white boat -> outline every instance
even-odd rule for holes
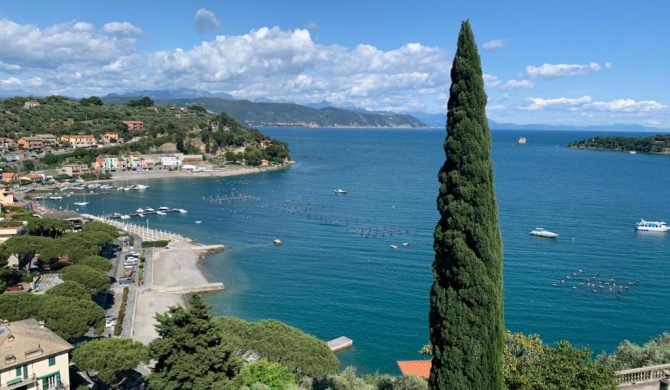
[[[282,243],[282,241],[278,239],[274,239],[276,240],[273,240],[273,243],[276,245],[281,245]]]
[[[194,222],[197,224],[201,224],[202,222],[203,221],[198,221],[200,220]]]
[[[335,191],[334,189],[335,193],[340,194],[346,194],[347,192],[346,190],[342,189],[335,189]]]
[[[391,243],[390,248],[395,250],[396,249],[399,247],[396,245],[392,244]]]
[[[189,212],[188,211],[184,209],[178,209],[179,213],[185,214]]]
[[[138,213],[143,213],[144,211],[144,209],[142,208],[137,208],[135,211]]]
[[[144,215],[141,211],[140,213],[138,213],[139,218],[140,217],[144,217]]]
[[[133,189],[139,190],[143,190],[149,187],[150,186],[139,184],[135,184],[133,187]]]
[[[166,215],[167,213],[163,211],[160,211],[160,210],[156,212],[156,214],[161,215]]]
[[[637,154],[637,151],[633,150],[629,151],[630,154]]]
[[[111,217],[114,218],[118,218],[122,216],[120,213],[116,212],[114,212]]]
[[[531,231],[530,234],[536,236],[550,238],[554,238],[558,237],[558,234],[548,231],[542,228],[535,228],[537,229]]]
[[[150,207],[147,207],[143,210],[148,213],[152,213],[156,211],[154,209]]]
[[[74,202],[75,205],[82,206],[87,206],[85,205],[89,204],[89,202],[83,201],[81,202]]]
[[[120,185],[117,189],[117,191],[125,191],[126,189],[125,187],[121,186]]]
[[[517,142],[517,143],[522,145],[527,143],[527,139],[524,137],[520,137]]]
[[[664,232],[670,230],[670,226],[669,228],[664,221],[647,221],[641,218],[641,221],[636,224],[636,230],[641,231]]]
[[[170,209],[170,208],[165,206],[161,206],[157,209],[160,211],[169,211]]]
[[[121,215],[120,218],[126,220],[124,219],[129,219],[132,218],[128,215]]]
[[[64,198],[61,196],[49,196],[48,199],[53,200],[61,200]]]

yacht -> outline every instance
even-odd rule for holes
[[[133,189],[139,190],[143,190],[149,187],[148,185],[136,184],[133,187]]]
[[[637,151],[633,150],[629,151],[630,154],[637,154]]]
[[[340,194],[346,194],[347,192],[346,190],[342,189],[335,189],[335,191],[334,189],[335,193]]]
[[[276,245],[281,245],[282,243],[282,241],[278,239],[274,239],[273,242]]]
[[[49,196],[48,199],[53,200],[61,200],[64,198],[61,196]]]
[[[558,234],[548,231],[542,228],[535,228],[537,229],[531,231],[530,234],[536,236],[550,238],[554,238],[558,237]]]
[[[143,213],[145,210],[142,208],[137,208],[135,211],[139,214]]]
[[[130,216],[128,215],[121,215],[120,218],[125,220],[126,219],[130,219]]]
[[[660,222],[652,221],[647,221],[641,218],[641,221],[636,224],[636,230],[641,231],[664,232],[670,230],[670,227],[667,226],[665,222],[661,221]]]
[[[75,205],[81,206],[85,206],[90,203],[86,201],[81,201],[83,202],[74,202]]]
[[[148,213],[152,213],[156,211],[154,209],[150,207],[147,207],[143,210]]]
[[[184,209],[178,209],[179,213],[185,214],[189,212],[188,211]]]
[[[170,209],[170,208],[165,206],[161,206],[157,209],[160,211],[169,211]]]
[[[397,249],[398,247],[397,245],[393,244],[391,244],[390,247],[392,249]]]
[[[518,144],[522,145],[527,143],[527,139],[524,137],[520,137],[517,142]]]
[[[166,212],[159,210],[156,212],[156,214],[161,215],[166,215]]]

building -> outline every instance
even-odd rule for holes
[[[44,146],[47,147],[55,146],[59,143],[57,137],[52,134],[37,134],[36,137],[42,139]]]
[[[144,126],[142,121],[134,121],[130,120],[128,121],[122,121],[122,123],[126,126],[128,130],[143,130]]]
[[[0,328],[0,349],[3,353],[0,357],[0,389],[15,389],[36,390],[59,389],[70,390],[69,365],[69,358],[68,353],[75,347],[50,330],[44,327],[44,323],[33,319],[10,322],[4,322]]]
[[[119,140],[119,136],[118,132],[113,132],[109,131],[104,133],[103,138],[108,142],[118,142]]]
[[[11,148],[14,144],[14,141],[10,138],[4,137],[0,137],[0,150],[7,150]]]
[[[173,156],[163,156],[159,158],[162,166],[170,168],[173,167],[178,167],[182,166],[183,162],[182,160],[177,157]]]
[[[96,161],[94,166],[96,170],[100,171],[101,170],[113,170],[121,168],[120,159],[115,156],[96,156]]]
[[[65,174],[75,177],[82,175],[80,174],[88,173],[89,169],[87,165],[83,164],[68,164],[63,166],[62,165],[62,169]]]
[[[27,232],[26,228],[27,222],[23,221],[4,221],[2,225],[0,225],[0,244],[12,237],[24,234]],[[7,264],[11,266],[11,262]],[[0,360],[2,357],[0,354]],[[0,390],[2,387],[0,384]]]
[[[20,177],[20,180],[24,181],[37,182],[41,182],[45,180],[45,175],[42,173],[31,173]]]
[[[429,378],[432,364],[431,360],[414,360],[410,361],[397,361],[397,363],[403,376],[408,376],[412,375],[424,378]]]
[[[69,143],[72,148],[84,148],[97,147],[97,144],[94,135],[64,135],[60,137],[61,142]]]
[[[31,100],[24,102],[24,108],[32,108],[40,106],[40,103],[37,101]]]
[[[18,176],[16,173],[10,172],[2,172],[1,182],[2,181],[3,182],[10,183],[18,180]]]
[[[42,139],[37,137],[21,137],[17,142],[19,148],[25,150],[42,150],[44,147],[44,143]]]
[[[0,204],[3,206],[10,206],[14,204],[14,196],[12,192],[10,192],[9,188],[5,187],[0,192]]]
[[[15,162],[20,161],[21,157],[19,154],[13,153],[12,153],[5,155],[5,157],[4,157],[7,161],[8,162]]]

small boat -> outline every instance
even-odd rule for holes
[[[160,211],[169,211],[170,209],[170,208],[165,206],[161,206],[157,209]]]
[[[527,143],[527,139],[524,137],[520,137],[517,142],[518,144],[522,145]]]
[[[334,190],[336,194],[346,194],[347,192],[346,190],[342,189],[336,189]]]
[[[198,221],[200,220],[194,222],[197,224],[201,224],[202,222],[203,221]]]
[[[396,249],[399,247],[396,245],[392,244],[391,243],[390,248],[395,250]]]
[[[549,231],[542,228],[535,228],[537,229],[531,231],[530,234],[536,236],[550,238],[554,238],[558,237],[558,234]]]
[[[128,215],[121,215],[120,218],[126,220],[124,219],[129,219],[132,218]]]
[[[148,213],[152,213],[156,211],[154,209],[150,207],[147,207],[143,210]]]
[[[149,187],[150,186],[139,184],[135,184],[133,187],[133,189],[138,190],[143,190]]]
[[[135,211],[138,213],[143,213],[144,211],[144,209],[142,208],[137,208]]]
[[[82,206],[87,206],[85,205],[89,204],[89,202],[83,201],[81,202],[74,202],[75,205]]]
[[[178,212],[184,214],[188,213],[188,211],[184,209],[178,209]]]
[[[113,218],[119,218],[123,215],[119,214],[121,213],[115,212],[110,216]]]
[[[61,200],[64,198],[61,196],[49,196],[49,198],[47,199],[54,200]]]
[[[276,240],[273,240],[273,243],[276,245],[281,245],[282,243],[282,241],[278,239],[274,239]]]
[[[161,215],[166,215],[166,212],[162,211],[161,212],[160,210],[156,212],[156,214]]]
[[[669,228],[664,221],[647,221],[641,218],[641,221],[636,224],[636,230],[641,231],[664,232],[670,230],[670,226]]]
[[[633,150],[629,151],[630,154],[637,154],[637,151]]]
[[[140,217],[144,217],[144,214],[141,212],[139,212],[138,215]]]

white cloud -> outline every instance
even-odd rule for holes
[[[549,109],[559,107],[563,108],[568,107],[574,107],[583,105],[592,101],[591,96],[583,96],[579,98],[567,98],[563,97],[550,99],[538,98],[529,98],[532,104],[526,107],[521,108],[523,109],[528,110],[538,110]]]
[[[139,28],[128,22],[111,22],[103,25],[102,31],[106,33],[115,34],[119,36],[130,36],[141,35],[143,32],[143,30]]]
[[[554,78],[570,76],[584,75],[590,73],[601,71],[602,66],[594,61],[590,63],[581,65],[577,64],[544,64],[538,67],[530,65],[526,67],[526,75],[531,78]],[[613,65],[609,62],[605,64],[605,68],[610,69]]]
[[[316,30],[320,28],[320,27],[317,23],[313,22],[311,22],[307,24],[305,28],[309,30]]]
[[[483,44],[482,46],[484,50],[494,50],[502,48],[506,45],[509,41],[505,39],[493,39]]]
[[[195,23],[197,31],[201,33],[217,30],[221,25],[221,24],[214,13],[204,8],[201,8],[196,12],[195,17]]]
[[[661,103],[652,100],[640,101],[636,101],[632,99],[618,99],[608,102],[594,102],[590,104],[589,108],[601,111],[618,112],[643,112],[660,111],[664,110],[668,107]]]
[[[518,80],[510,79],[501,85],[500,88],[502,90],[516,90],[531,89],[535,86],[533,82],[529,80]]]

